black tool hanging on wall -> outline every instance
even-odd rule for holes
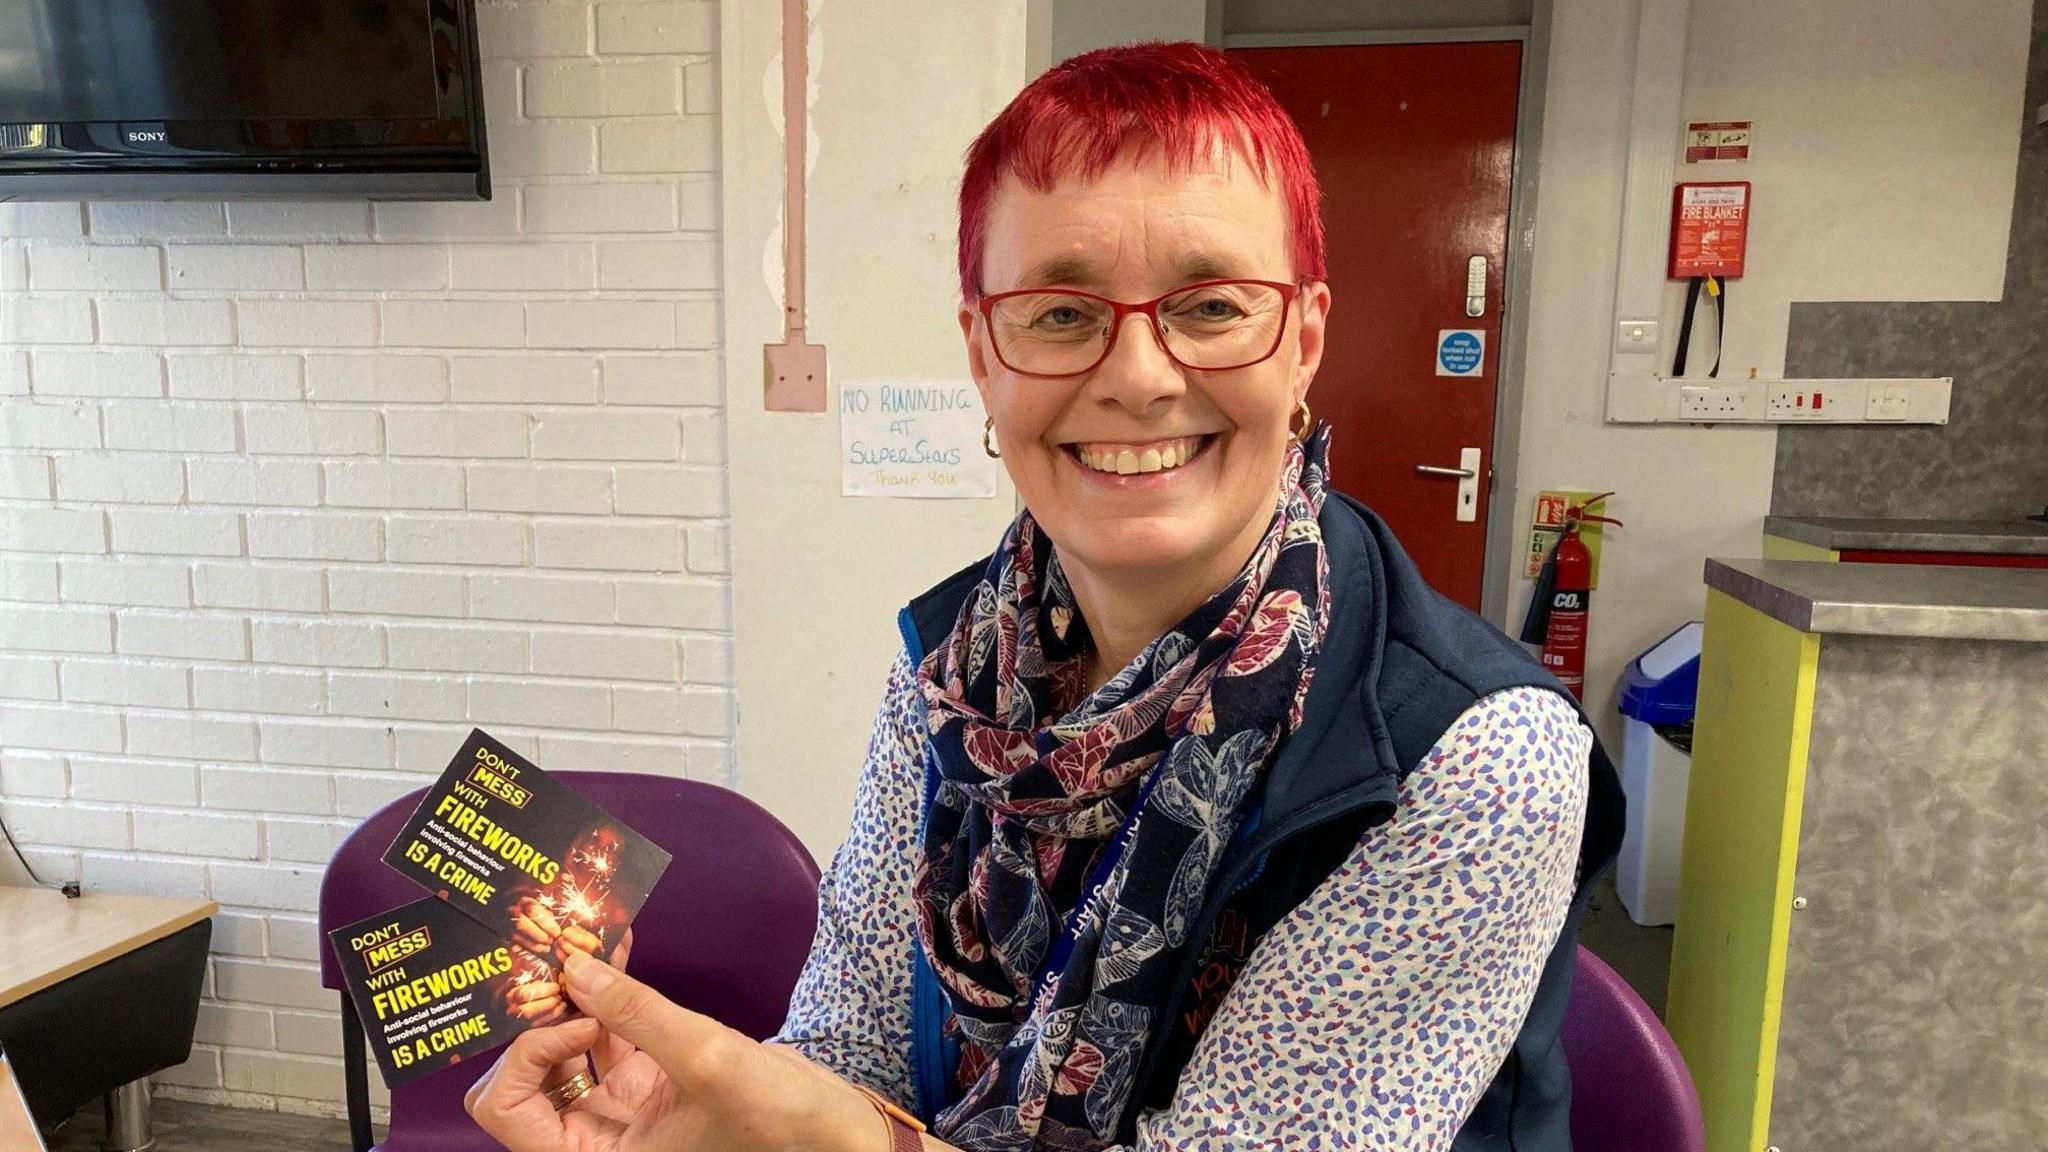
[[[1672,366],[1672,377],[1685,376],[1696,311],[1702,288],[1712,298],[1715,309],[1715,358],[1712,366],[1707,374],[1709,378],[1718,376],[1725,333],[1726,306],[1725,302],[1726,284],[1714,276],[1692,277],[1689,282],[1686,301]]]

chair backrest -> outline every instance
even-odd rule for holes
[[[1677,1047],[1653,1011],[1611,967],[1580,946],[1571,997],[1560,1032],[1571,1074],[1571,1130],[1574,1152],[1703,1152],[1705,1141],[1703,1119],[1695,1087]]]
[[[818,867],[800,841],[769,812],[734,791],[703,783],[646,774],[562,771],[556,777],[673,854],[673,860],[633,923],[634,947],[628,970],[675,1001],[759,1040],[778,1030],[815,933]],[[381,862],[384,854],[424,794],[423,788],[396,799],[365,820],[338,848],[323,878],[319,915],[321,933],[420,898],[425,891]],[[398,1147],[410,1113],[430,1124],[460,1109],[460,1097],[490,1062],[480,1059],[473,1069],[452,1068],[392,1092],[392,1141],[384,1147]],[[322,983],[338,992],[344,985],[331,949],[322,946]]]

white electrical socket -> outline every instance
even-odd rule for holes
[[[1684,385],[1680,393],[1680,411],[1683,419],[1712,422],[1749,419],[1755,417],[1752,410],[1754,386],[1736,384],[1732,385]]]
[[[1809,406],[1813,390],[1802,385],[1790,385],[1778,384],[1770,387],[1766,405],[1766,418],[1773,421],[1807,419],[1815,418],[1816,414]]]
[[[1609,421],[1620,423],[1823,423],[1851,425],[1868,423],[1947,424],[1952,380],[1946,377],[1918,378],[1831,378],[1720,380],[1709,378],[1676,379],[1651,375],[1645,388],[1641,378],[1616,375],[1610,381]],[[1642,391],[1631,407],[1618,406],[1615,397],[1639,395],[1621,388],[1622,381]],[[1615,362],[1648,358],[1646,354],[1616,355]]]

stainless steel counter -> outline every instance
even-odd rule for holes
[[[1801,631],[1832,634],[2048,642],[2048,570],[1708,558],[1705,573],[1706,585]]]
[[[2034,555],[2048,555],[2048,524],[2021,520],[1918,520],[1772,516],[1765,519],[1764,533],[1829,550],[1856,549]]]

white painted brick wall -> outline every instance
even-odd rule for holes
[[[39,870],[98,888],[211,897],[222,905],[192,1061],[161,1078],[167,1094],[330,1111],[342,1093],[334,995],[318,986],[317,886],[326,860],[355,822],[435,773],[476,723],[547,765],[672,773],[730,783],[731,653],[721,381],[715,10],[712,0],[488,0],[480,6],[496,199],[489,203],[16,203],[0,205],[0,812]]]

